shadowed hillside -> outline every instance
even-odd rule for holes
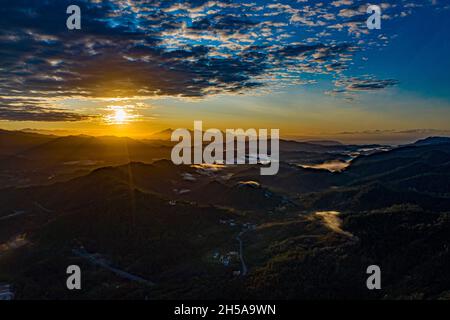
[[[433,299],[446,298],[450,287],[448,243],[450,202],[449,191],[450,145],[439,139],[439,143],[420,143],[388,149],[358,153],[340,173],[322,169],[304,168],[297,164],[306,158],[296,158],[281,162],[279,175],[261,177],[258,165],[231,166],[217,165],[176,166],[169,160],[157,160],[150,163],[138,162],[96,167],[60,182],[48,182],[44,185],[10,187],[2,189],[0,199],[4,204],[0,210],[0,281],[13,283],[18,298],[36,299],[57,298],[69,299],[80,298],[194,299],[203,298],[314,299],[358,298]],[[100,146],[97,142],[108,140],[109,159],[120,153],[123,140],[141,149],[141,142],[109,138],[69,137],[75,141],[86,141],[80,149],[91,157]],[[64,266],[70,264],[82,265],[88,285],[82,293],[70,294],[59,279],[65,279]],[[365,286],[365,268],[371,264],[380,265],[383,271],[383,292],[368,291]],[[67,140],[53,139],[26,151],[36,159],[63,150]],[[325,161],[334,157],[344,159],[345,153],[360,150],[340,145],[344,153],[317,148],[314,152]],[[297,147],[299,151],[306,146],[289,141],[289,153]],[[150,149],[140,154],[152,154]]]

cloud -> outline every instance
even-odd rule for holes
[[[314,1],[271,1],[191,0],[187,1],[161,0],[145,0],[77,1],[82,13],[82,30],[69,31],[66,27],[66,8],[74,1],[5,0],[0,7],[0,97],[29,97],[28,104],[24,100],[20,106],[2,101],[1,119],[60,119],[69,121],[84,120],[80,114],[35,103],[32,98],[46,99],[122,97],[175,97],[200,98],[216,94],[234,94],[267,87],[280,87],[293,84],[312,83],[314,79],[305,80],[305,75],[328,74],[339,78],[355,58],[355,52],[366,49],[369,45],[378,46],[380,39],[366,31],[362,14],[364,5],[357,1],[345,0],[318,3]],[[354,92],[376,90],[396,85],[395,80],[353,80],[345,85],[345,90]],[[401,16],[401,12],[414,10],[416,6],[399,4],[395,6],[383,6],[387,14]]]
[[[349,77],[342,76],[334,82],[335,88],[331,90],[325,92],[325,94],[336,97],[343,98],[349,101],[352,101],[356,99],[358,93],[371,92],[379,91],[393,87],[398,85],[400,81],[393,79],[378,79],[373,76]],[[334,66],[335,69],[339,69],[341,66]]]
[[[380,90],[398,85],[398,81],[394,79],[377,79],[373,77],[353,77],[349,78],[343,78],[335,82],[335,85],[340,88],[340,92],[359,91],[373,91]]]
[[[416,135],[414,134],[421,135],[446,135],[450,134],[450,130],[446,130],[426,128],[419,129],[398,130],[394,129],[377,129],[358,131],[346,131],[335,133],[338,135],[374,135],[397,134],[402,135],[404,134],[409,135],[407,134]]]
[[[346,84],[346,89],[350,91],[370,91],[383,89],[397,85],[399,83],[397,80],[393,79],[380,80],[378,79],[367,79],[353,78]]]
[[[82,7],[82,30],[70,32],[64,28],[66,15],[61,14],[69,2],[63,0],[56,3],[47,3],[37,6],[21,1],[7,3],[3,8],[8,18],[0,23],[2,30],[0,37],[8,49],[0,53],[2,70],[5,70],[0,77],[0,94],[9,94],[43,96],[81,96],[85,97],[124,96],[176,96],[195,97],[204,96],[212,92],[234,92],[259,85],[252,78],[264,72],[263,54],[256,55],[253,49],[243,49],[225,58],[209,57],[211,47],[194,43],[181,45],[175,50],[161,46],[163,34],[171,30],[178,30],[183,27],[175,15],[167,15],[149,7],[144,13],[134,14],[151,2],[136,1],[136,6],[126,7],[124,1],[116,1],[109,4],[98,3],[92,4],[85,3]],[[230,16],[216,16],[206,22],[196,21],[188,29],[197,31],[203,28],[219,33],[237,36],[243,30],[253,25],[251,21]],[[147,25],[143,28],[142,20]],[[12,37],[11,30],[15,30]]]
[[[51,107],[40,101],[29,99],[18,99],[0,98],[0,120],[21,121],[47,121],[51,122],[56,121],[69,121],[67,122],[86,120],[92,118],[92,116],[84,115],[66,110]]]

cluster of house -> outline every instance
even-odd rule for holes
[[[212,257],[226,267],[230,266],[230,263],[234,261],[238,261],[240,259],[239,254],[239,252],[235,251],[231,251],[224,255],[222,255],[217,251],[215,251]],[[246,231],[255,230],[257,226],[256,224],[249,223],[239,224],[234,220],[236,219],[221,219],[218,221],[222,224],[223,224],[227,225],[231,227],[240,226],[242,230],[239,236],[245,232]],[[232,272],[234,276],[239,276],[241,275],[241,271],[237,270]]]
[[[221,219],[218,221],[222,224],[229,225],[227,226],[234,227],[238,225],[238,223],[233,219]],[[243,230],[255,230],[257,225],[249,223],[245,223],[241,225],[241,226]]]
[[[236,225],[236,223],[234,219],[221,219],[218,221],[222,224],[225,224],[230,226],[231,227],[237,226]]]
[[[255,230],[256,228],[256,224],[246,223],[242,225],[243,229],[251,230]]]
[[[214,260],[216,260],[224,266],[226,267],[230,266],[231,262],[235,261],[239,259],[239,253],[235,251],[231,251],[224,255],[222,255],[217,251],[215,251],[212,256]],[[240,275],[240,271],[233,271],[233,275],[239,276]]]
[[[174,193],[179,194],[177,195],[181,195],[191,192],[191,190],[189,189],[173,189]]]
[[[9,300],[13,300],[14,298],[14,293],[13,293],[10,285],[8,284],[0,283],[0,301]]]

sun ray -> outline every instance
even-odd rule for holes
[[[109,106],[107,109],[110,113],[105,116],[105,122],[109,124],[113,124],[118,125],[126,124],[133,121],[137,118],[137,115],[132,113],[132,110],[131,110],[125,106]]]

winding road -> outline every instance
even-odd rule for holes
[[[78,256],[86,259],[93,264],[99,266],[112,272],[121,277],[131,281],[140,283],[149,286],[154,286],[154,283],[143,278],[129,273],[111,266],[107,262],[102,259],[97,258],[96,256],[92,254],[87,252],[83,247],[78,249],[73,249],[72,252]]]
[[[246,276],[248,272],[248,269],[245,263],[243,253],[243,242],[241,238],[241,237],[247,230],[243,230],[237,235],[236,239],[239,243],[239,256],[241,263],[241,274],[242,276]]]
[[[50,213],[54,212],[54,211],[47,208],[40,204],[39,202],[35,201],[34,204],[36,207],[48,213]]]

